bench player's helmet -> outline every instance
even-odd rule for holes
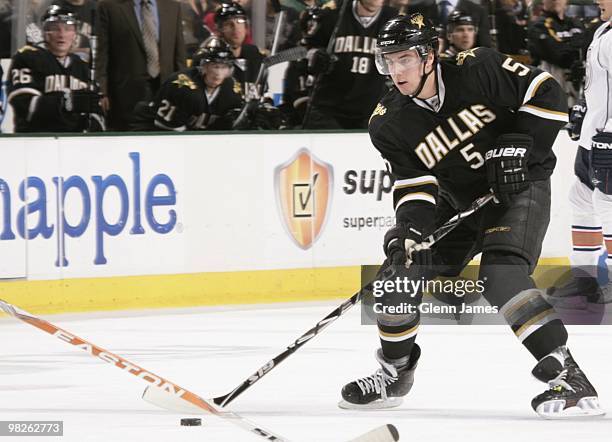
[[[216,11],[215,16],[215,23],[218,28],[220,28],[225,20],[232,19],[237,19],[242,22],[247,23],[247,15],[245,11],[239,3],[235,2],[223,2]]]
[[[477,33],[477,26],[474,20],[471,15],[462,11],[455,10],[448,16],[447,25],[447,33],[449,34],[453,33],[455,28],[462,25],[467,26],[474,26]]]
[[[308,8],[301,14],[299,22],[302,36],[300,43],[302,46],[309,47],[314,46],[316,36],[318,35],[321,28],[321,24],[324,16],[328,10],[318,6]]]
[[[407,50],[416,50],[424,62],[429,54],[432,50],[435,57],[438,47],[438,33],[432,22],[419,13],[398,16],[388,21],[379,32],[375,52],[375,59],[377,68],[380,73],[384,75],[390,75],[389,68],[383,55],[387,54]]]
[[[196,52],[193,57],[193,66],[201,67],[207,63],[220,63],[230,65],[228,66],[233,66],[235,58],[228,44],[218,37],[209,37]]]
[[[58,5],[52,4],[47,9],[42,17],[43,30],[47,30],[50,23],[64,23],[74,25],[76,29],[78,26],[78,19],[76,14],[71,10],[67,8]]]

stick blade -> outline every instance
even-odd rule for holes
[[[387,424],[376,428],[356,438],[352,439],[347,442],[395,442],[399,441],[399,433],[397,429],[393,424]]]
[[[206,410],[196,406],[160,388],[152,386],[147,386],[143,393],[142,399],[151,404],[165,410],[183,414],[195,414],[200,415],[207,414]]]

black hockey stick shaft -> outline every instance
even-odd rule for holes
[[[345,313],[359,301],[363,293],[372,291],[373,282],[370,282],[347,300],[346,300],[313,327],[302,335],[291,344],[282,352],[270,360],[228,394],[211,399],[215,404],[223,407],[229,404],[241,394],[262,378],[283,361]],[[474,201],[468,209],[459,213],[433,232],[426,240],[430,246],[441,239],[457,227],[461,221],[475,212],[484,206],[493,199],[493,194],[490,193]],[[387,267],[381,275],[382,279],[389,279],[395,274],[395,270],[391,267]]]
[[[338,17],[329,39],[326,49],[327,54],[332,56],[337,34],[343,19],[346,14],[346,9],[352,1],[348,0],[344,0],[340,8]],[[310,94],[302,124],[302,128],[307,128],[312,110],[312,103],[320,84],[322,78],[324,74],[318,74],[315,78]]]
[[[267,67],[269,67],[280,63],[294,61],[305,58],[307,54],[307,50],[303,47],[299,46],[294,48],[290,48],[276,53],[267,57],[263,60],[263,64]]]

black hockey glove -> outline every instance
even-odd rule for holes
[[[612,195],[612,132],[599,132],[592,138],[591,153],[591,162],[593,170],[593,176],[592,181],[594,186],[606,195]]]
[[[586,102],[584,99],[580,99],[574,105],[571,109],[569,116],[569,123],[565,127],[571,139],[575,141],[579,140],[583,121],[587,110]]]
[[[271,130],[283,129],[287,126],[287,122],[285,116],[280,109],[269,102],[265,101],[259,104],[254,110],[252,115],[254,128],[256,129]]]
[[[330,72],[336,59],[336,57],[327,53],[324,49],[320,48],[316,48],[308,50],[307,54],[308,66],[307,70],[309,74],[315,75],[324,74]]]
[[[66,90],[63,95],[62,106],[63,110],[69,113],[90,114],[103,114],[100,104],[100,95],[96,92],[85,90],[76,90],[74,91]]]
[[[409,224],[403,223],[399,223],[387,231],[384,238],[383,249],[387,258],[387,262],[392,265],[405,265],[408,267],[413,264],[421,266],[432,266],[432,252],[428,245],[423,243],[424,238],[420,232]]]
[[[509,205],[512,195],[519,193],[525,190],[529,187],[527,163],[527,159],[533,144],[533,138],[524,134],[504,134],[497,138],[494,148],[486,152],[485,161],[487,180],[498,202],[504,205]]]

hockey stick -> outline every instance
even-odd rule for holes
[[[353,1],[348,0],[344,0],[340,8],[338,17],[329,39],[326,49],[327,53],[331,58],[337,34],[346,12],[347,5]],[[315,78],[312,88],[310,92],[306,110],[304,116],[302,123],[302,128],[306,128],[310,118],[313,100],[320,83],[323,74],[318,74]]]
[[[371,282],[340,305],[313,327],[298,338],[283,351],[265,364],[228,394],[209,399],[217,405],[224,407],[262,378],[274,368],[345,313],[359,301],[363,293],[372,291],[373,282]],[[481,208],[493,199],[494,194],[490,193],[475,200],[468,209],[459,213],[433,232],[425,241],[431,246],[452,231],[461,221]],[[171,401],[162,403],[148,393],[149,386],[143,394],[143,398],[149,402],[162,408],[177,410]],[[381,273],[382,279],[387,279],[393,276],[396,272],[390,267]]]
[[[287,49],[276,53],[265,58],[262,63],[267,67],[269,67],[280,63],[294,61],[305,58],[307,55],[307,51],[305,47],[299,46],[298,47]]]
[[[234,412],[223,410],[189,391],[168,380],[132,363],[120,356],[95,345],[79,337],[13,305],[4,301],[0,300],[0,310],[49,334],[59,339],[85,351],[89,354],[132,374],[155,386],[150,390],[152,395],[158,395],[162,398],[169,397],[184,404],[184,409],[191,413],[208,413],[226,420],[269,441],[282,442],[289,442],[289,440],[259,426]],[[399,440],[398,430],[392,425],[388,424],[377,428],[348,442],[395,442]]]
[[[251,422],[238,414],[228,411],[222,410],[193,393],[161,377],[130,362],[124,358],[108,351],[50,323],[18,308],[0,299],[0,309],[9,315],[29,324],[59,339],[85,351],[92,356],[96,357],[142,379],[155,386],[157,390],[162,391],[166,394],[191,405],[194,410],[215,415],[265,439],[273,441],[288,442],[288,440]]]

